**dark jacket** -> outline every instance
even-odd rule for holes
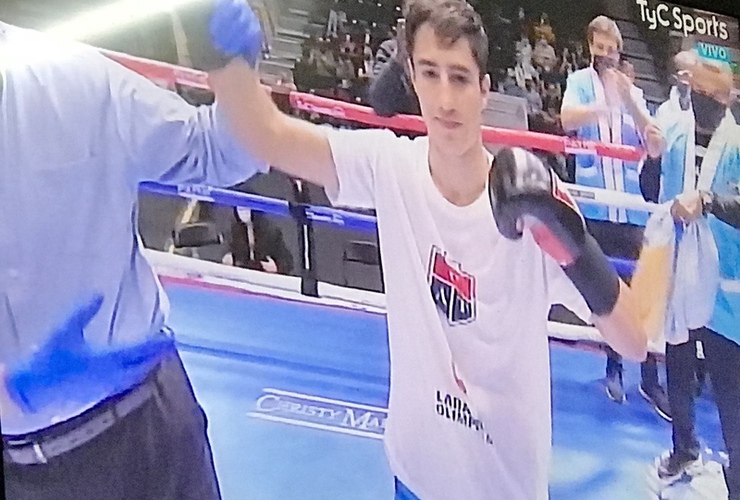
[[[283,238],[282,232],[275,224],[271,222],[266,214],[254,211],[251,214],[254,230],[254,259],[250,260],[249,256],[250,252],[247,227],[240,219],[235,208],[229,245],[234,261],[235,266],[258,270],[262,270],[260,262],[264,261],[269,257],[274,260],[279,274],[289,274],[293,268],[293,258]]]
[[[711,213],[719,219],[737,229],[740,229],[740,196],[724,196],[714,195]]]
[[[390,58],[371,83],[368,95],[369,102],[377,115],[388,117],[398,114],[420,114],[420,109],[417,97],[402,65],[396,59]]]

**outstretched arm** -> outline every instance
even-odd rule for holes
[[[210,0],[196,3],[181,11],[179,16],[188,38],[188,48],[195,66],[209,72],[209,81],[216,98],[216,103],[233,136],[251,154],[288,174],[325,187],[329,191],[336,190],[338,184],[335,167],[328,139],[321,127],[287,116],[279,110],[261,84],[255,69],[263,43],[260,21],[245,0]]]

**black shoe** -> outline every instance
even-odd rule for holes
[[[643,398],[647,401],[660,417],[671,423],[672,421],[670,406],[667,395],[661,386],[657,386],[649,389],[645,388],[640,383],[639,391]]]
[[[622,374],[619,370],[615,372],[607,374],[606,381],[606,392],[609,398],[613,401],[620,404],[625,402],[626,398],[623,386]]]
[[[658,476],[662,479],[670,479],[678,477],[686,473],[690,474],[702,466],[702,462],[699,455],[693,456],[686,453],[666,452],[661,457],[657,467]]]

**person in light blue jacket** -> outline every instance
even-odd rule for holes
[[[0,356],[0,394],[6,490],[8,500],[124,499],[155,500],[217,500],[220,494],[206,431],[206,417],[195,397],[167,326],[168,301],[155,273],[144,257],[137,229],[139,184],[144,181],[232,186],[268,168],[245,152],[229,131],[218,105],[196,108],[89,47],[0,23]]]
[[[678,101],[673,104],[673,111],[661,118],[668,123],[670,115],[676,123],[667,129],[668,146],[662,173],[666,180],[664,197],[675,196],[672,211],[676,220],[688,222],[706,215],[718,250],[720,278],[713,314],[706,327],[694,332],[695,338],[703,344],[707,367],[711,378],[730,464],[724,469],[730,500],[740,500],[740,383],[737,378],[740,368],[740,129],[729,107],[731,103],[732,74],[728,66],[696,58],[690,70],[690,99],[688,103],[692,115],[688,121]],[[674,476],[689,468],[698,457],[698,443],[693,433],[693,409],[688,408],[677,413],[691,419],[681,418],[674,423],[674,447],[670,454],[663,456],[658,471],[665,477]],[[667,351],[667,356],[677,359],[672,362],[669,358],[669,394],[676,383],[687,384],[686,373],[692,374],[691,356],[676,356]],[[694,182],[688,166],[695,162],[699,158],[698,179]],[[676,373],[677,382],[671,382],[671,372]],[[692,403],[690,397],[678,409]],[[703,151],[694,157],[693,149]],[[701,143],[702,135],[709,139]],[[684,188],[679,193],[677,186]]]
[[[649,114],[642,91],[633,84],[634,79],[619,70],[622,45],[622,37],[616,22],[605,16],[598,16],[588,25],[587,34],[592,64],[571,74],[568,78],[561,109],[561,120],[564,131],[576,134],[580,139],[627,145],[646,149],[650,157],[660,157],[664,147],[662,131]],[[636,260],[642,246],[642,235],[648,214],[646,212],[593,205],[582,205],[580,208],[586,220],[588,228],[608,255],[618,258]],[[575,154],[576,184],[642,195],[639,177],[643,162],[633,162],[585,154]],[[641,367],[640,393],[653,407],[661,417],[670,420],[670,411],[666,395],[659,383],[655,356],[650,355]],[[626,401],[622,380],[622,365],[620,356],[607,346],[607,396],[619,403]]]

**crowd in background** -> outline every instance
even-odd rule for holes
[[[494,6],[485,19],[490,35],[489,69],[497,92],[527,99],[530,129],[548,133],[563,133],[558,120],[566,80],[571,73],[589,64],[588,49],[580,32],[568,36],[555,32],[547,13],[528,13],[520,7],[513,20],[501,16],[501,10]],[[394,56],[398,46],[396,21],[395,17],[381,18],[371,16],[367,19],[356,19],[357,12],[348,13],[337,9],[360,5],[356,2],[343,3],[334,1],[325,12],[325,28],[304,43],[303,55],[294,68],[294,82],[299,90],[342,100],[365,103],[370,83],[377,74],[385,61]],[[400,13],[392,6],[392,12]],[[377,11],[369,10],[368,15]]]

